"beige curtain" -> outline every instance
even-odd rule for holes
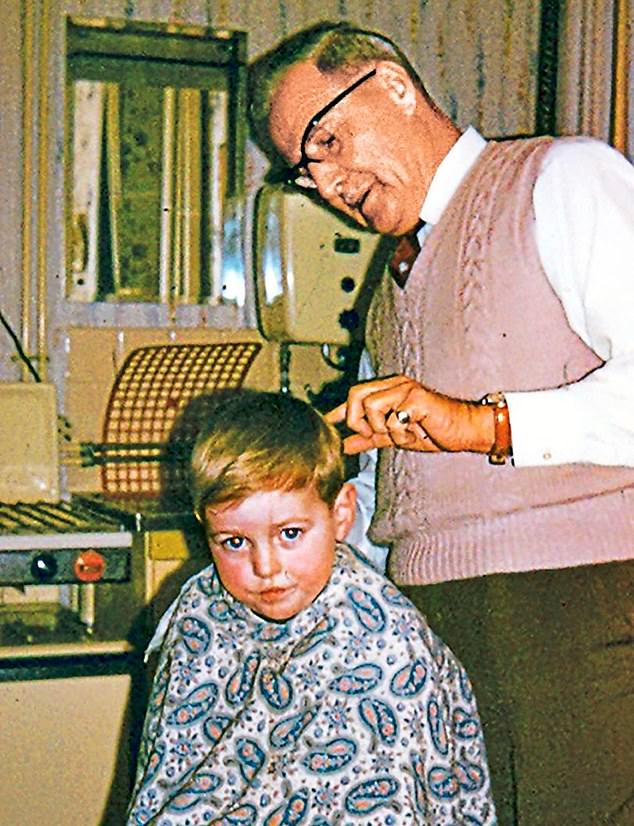
[[[631,65],[632,45],[632,21],[634,14],[634,0],[567,0],[561,22],[559,50],[559,72],[557,130],[559,134],[586,134],[614,143],[618,148],[632,156],[631,107],[633,76]]]
[[[270,48],[284,36],[323,20],[347,20],[358,25],[378,30],[395,39],[421,73],[437,101],[462,125],[473,124],[490,136],[531,132],[534,121],[536,79],[534,70],[538,45],[541,0],[351,0],[220,0],[57,0],[62,13],[98,17],[106,16],[200,24],[247,31],[249,54],[255,56]]]
[[[611,135],[614,145],[634,160],[634,104],[634,68],[631,63],[634,56],[634,2],[630,0],[617,0],[613,85],[612,128]]]

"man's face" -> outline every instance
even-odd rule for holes
[[[219,577],[227,591],[257,614],[271,620],[286,620],[310,605],[328,582],[333,566],[336,541],[344,539],[354,518],[355,508],[355,488],[347,483],[339,493],[332,508],[321,499],[313,487],[296,490],[274,490],[257,492],[241,500],[208,507],[204,513],[208,540]]]
[[[411,230],[417,222],[425,191],[424,182],[410,138],[414,122],[411,112],[411,93],[407,107],[397,82],[389,85],[384,68],[395,64],[381,64],[377,74],[365,81],[333,107],[312,129],[304,146],[308,161],[307,170],[321,196],[333,207],[349,215],[359,223],[382,233],[400,235]],[[291,166],[299,162],[302,139],[308,123],[319,111],[372,67],[362,67],[354,75],[322,74],[312,63],[304,62],[292,66],[283,77],[273,97],[269,122],[271,137],[277,149]],[[399,82],[407,83],[407,76],[403,69]]]

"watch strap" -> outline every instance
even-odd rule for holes
[[[494,419],[494,442],[489,452],[488,457],[490,463],[496,465],[505,464],[507,459],[512,455],[512,443],[511,430],[508,406],[504,394],[500,392],[486,394],[480,401],[481,404],[491,407]]]

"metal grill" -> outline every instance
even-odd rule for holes
[[[155,497],[161,493],[163,466],[156,459],[168,443],[176,422],[192,399],[215,391],[240,387],[261,345],[256,342],[230,342],[217,344],[189,344],[146,347],[135,350],[124,363],[111,392],[105,418],[103,436],[105,443],[116,447],[116,460],[102,465],[102,486],[104,494],[119,497]],[[188,434],[181,429],[179,439],[186,440]],[[139,460],[139,447],[143,449],[145,461]]]
[[[61,503],[26,503],[8,504],[0,503],[0,535],[8,534],[14,535],[89,533],[108,531],[118,531],[122,528],[120,520],[104,515],[96,515],[95,511],[76,503],[59,502]]]

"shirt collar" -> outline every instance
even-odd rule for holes
[[[451,148],[439,165],[433,177],[421,209],[420,217],[425,223],[435,225],[463,179],[486,145],[486,141],[475,128],[470,125]]]

